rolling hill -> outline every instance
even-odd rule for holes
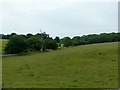
[[[2,62],[3,78],[2,76],[3,82],[3,88],[117,88],[118,86],[118,42],[113,42],[115,43],[105,43],[95,44],[83,45],[74,47],[64,48],[53,51],[41,53],[37,52],[26,55],[13,56],[3,57]]]

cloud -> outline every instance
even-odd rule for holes
[[[14,1],[14,0],[10,2],[5,0],[5,1],[2,2],[2,33],[9,33],[13,32],[20,33],[35,33],[39,32],[40,29],[47,32],[48,33],[52,36],[55,37],[56,35],[62,37],[66,35],[74,36],[75,35],[81,35],[91,33],[95,33],[106,32],[117,31],[117,25],[118,15],[117,8],[118,10],[117,2],[103,2],[99,3],[93,2],[78,2],[78,0],[72,1],[74,0],[70,0],[69,4],[67,0],[61,2],[58,0],[54,1],[56,0],[41,0],[32,2],[33,0],[28,1],[28,0],[23,1],[19,0]]]
[[[43,20],[47,22],[51,25],[49,25],[49,29],[51,29],[60,30],[61,32],[68,33],[74,33],[78,34],[80,33],[85,34],[93,32],[92,33],[104,32],[117,31],[117,20],[118,18],[117,7],[116,5],[118,4],[108,3],[80,3],[75,5],[74,5],[70,7],[65,8],[52,11],[51,13],[46,16],[47,18]]]
[[[54,2],[62,2],[66,3],[71,2],[118,2],[120,0],[2,0],[2,2],[38,2],[42,3],[45,2],[49,3]]]

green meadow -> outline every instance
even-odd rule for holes
[[[3,88],[117,88],[118,86],[118,42],[113,42],[115,43],[105,43],[95,44],[83,45],[74,47],[64,48],[53,51],[45,52],[41,53],[39,52],[29,53],[28,55],[8,56],[2,58],[2,82]]]

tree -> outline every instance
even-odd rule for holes
[[[60,39],[57,35],[54,40],[58,43],[60,42]]]
[[[18,35],[15,33],[11,33],[10,37],[15,36],[13,35]]]
[[[27,44],[24,37],[23,37],[19,35],[16,35],[12,36],[8,42],[8,43],[5,48],[4,50],[6,54],[16,54],[24,52],[27,50]]]
[[[80,37],[78,36],[76,36],[72,38],[73,45],[75,46],[80,45]]]
[[[30,33],[29,33],[25,36],[28,38],[32,37],[34,35]]]
[[[40,33],[37,33],[37,36],[41,37],[41,52],[45,51],[44,50],[44,45],[45,39],[48,39],[49,38],[49,34],[46,34],[46,32],[42,32],[41,28],[40,31],[42,33],[38,34]]]
[[[50,38],[48,39],[46,39],[44,43],[44,48],[47,49],[53,49],[54,50],[58,48],[58,45],[56,41]]]
[[[72,41],[70,37],[63,37],[65,38],[61,39],[61,44],[62,44],[66,47],[72,46]]]
[[[0,38],[5,39],[10,39],[10,35],[8,33],[7,35],[1,34],[2,37]]]
[[[28,39],[27,40],[28,50],[33,51],[40,51],[41,49],[41,45],[42,43],[39,36],[33,36]]]

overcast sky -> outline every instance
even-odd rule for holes
[[[58,36],[63,37],[68,36],[72,37],[78,35],[90,34],[94,33],[113,32],[117,32],[118,30],[118,0],[2,0],[1,3],[0,8],[1,6],[1,28],[0,33],[9,34],[13,32],[20,34],[32,33],[34,34],[38,33],[40,29],[41,29],[49,34],[53,37]]]

